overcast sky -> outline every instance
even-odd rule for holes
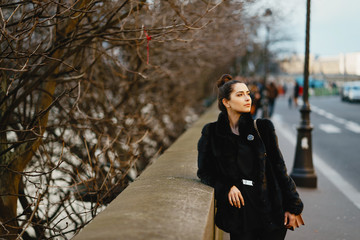
[[[337,55],[341,53],[360,52],[360,0],[311,0],[311,14],[310,37],[310,52],[315,55],[326,56]],[[287,45],[300,54],[304,54],[305,44],[305,32],[306,10],[306,0],[260,0],[265,8],[270,8],[274,11],[278,8],[282,9],[285,20],[284,30],[295,40]]]

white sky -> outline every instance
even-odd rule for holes
[[[310,52],[315,55],[326,56],[333,55],[337,55],[341,53],[360,52],[360,0],[311,0],[310,42]],[[281,22],[285,23],[282,29],[295,41],[285,44],[299,54],[304,54],[305,48],[305,32],[306,10],[306,0],[260,0],[263,9],[270,8],[273,12],[282,11],[285,19]]]

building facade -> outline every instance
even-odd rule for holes
[[[360,52],[354,52],[352,53],[341,54],[334,56],[315,56],[310,53],[309,66],[309,73],[313,75],[321,75],[325,76],[332,75],[343,75],[356,76],[360,76]],[[302,74],[304,70],[304,57],[302,56],[294,55],[280,61],[280,65],[281,69],[284,73],[291,74]]]

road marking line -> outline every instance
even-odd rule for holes
[[[347,129],[357,133],[360,133],[360,125],[357,124],[357,123],[350,121],[348,121],[346,125],[346,127]]]
[[[336,116],[316,106],[312,105],[311,104],[311,108],[313,112],[325,117],[326,118],[334,121],[340,124],[345,125],[345,128],[351,131],[356,133],[360,133],[360,125],[354,122],[346,120],[346,119],[339,117]]]
[[[313,154],[314,164],[317,170],[318,170],[342,193],[360,210],[360,192],[355,188],[330,166],[320,157],[314,153]],[[296,145],[296,136],[289,130],[287,128],[281,127],[282,124],[281,117],[277,116],[273,118],[274,124],[280,127],[276,127],[277,131],[281,133],[281,135],[285,137],[288,142],[292,144],[295,149]]]
[[[341,129],[331,124],[319,124],[319,128],[327,133],[341,133]]]

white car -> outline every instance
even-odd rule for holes
[[[355,81],[353,82],[345,82],[342,87],[340,92],[341,100],[344,101],[355,101],[360,100],[359,98],[358,100],[358,90],[360,86],[360,81]],[[350,100],[350,98],[349,93],[350,95],[350,91],[352,95]]]
[[[348,101],[352,102],[356,101],[360,101],[360,83],[356,84],[355,84],[350,87],[348,91]]]
[[[346,83],[342,86],[340,94],[341,96],[341,100],[343,101],[347,101],[348,99],[348,94],[350,87],[351,86],[347,83]]]

